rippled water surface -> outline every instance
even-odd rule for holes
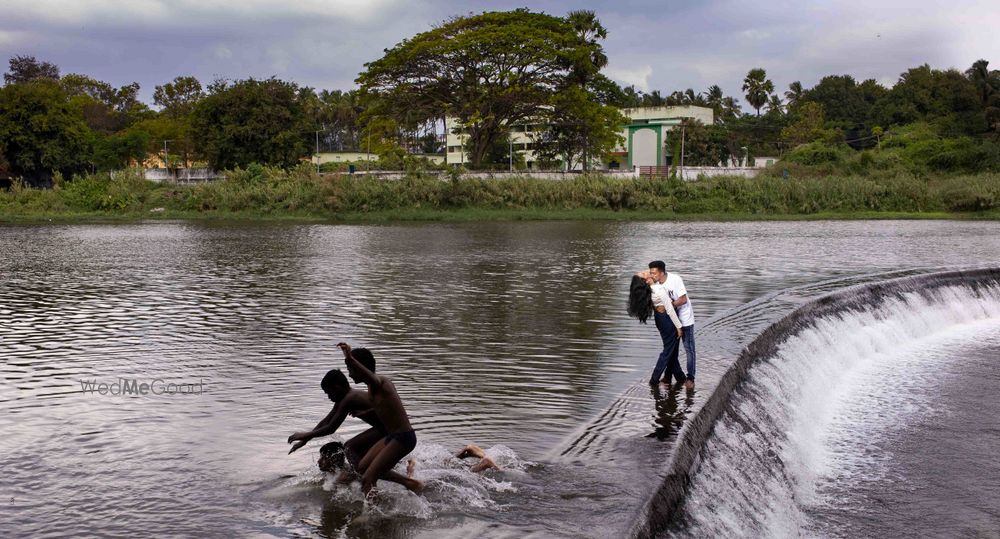
[[[129,535],[123,524],[152,534],[399,535],[440,527],[465,536],[513,523],[543,535],[594,530],[633,508],[629,484],[644,477],[642,468],[624,469],[611,453],[567,463],[552,454],[617,402],[629,402],[623,391],[645,378],[658,350],[655,330],[629,320],[623,313],[629,275],[656,257],[684,276],[700,324],[771,292],[836,278],[888,271],[991,265],[1000,253],[1000,224],[985,222],[598,223],[590,222],[445,224],[395,226],[247,225],[157,222],[143,225],[0,226],[0,532],[4,535]],[[340,339],[373,349],[381,371],[394,379],[418,433],[418,475],[428,481],[428,492],[420,497],[387,488],[387,500],[366,512],[356,491],[337,489],[314,470],[317,442],[288,457],[285,439],[292,431],[310,429],[330,408],[318,385],[325,370],[343,365],[333,345]],[[85,394],[80,381],[116,382],[119,378],[201,385],[201,394],[130,397]],[[670,416],[683,420],[683,409],[697,394],[667,397],[627,434],[652,445],[670,431]],[[481,477],[447,456],[470,441],[489,449],[506,471]],[[349,419],[340,433],[349,437],[363,427]]]

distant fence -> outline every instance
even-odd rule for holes
[[[523,170],[521,171],[465,171],[460,174],[461,178],[489,179],[530,178],[548,180],[566,180],[580,177],[584,174],[581,170],[569,171],[539,171]],[[363,176],[367,175],[382,179],[400,179],[405,177],[410,173],[398,171],[383,171],[373,170],[371,171],[355,171],[354,176]],[[590,173],[613,178],[634,178],[638,176],[638,170],[595,170]],[[426,171],[423,175],[437,176],[443,180],[450,179],[451,173],[444,171]],[[320,173],[324,176],[330,174],[340,175],[345,173],[339,172],[335,173]]]
[[[162,182],[188,183],[213,181],[220,179],[224,179],[225,176],[207,168],[153,168],[151,169],[144,169],[144,178],[151,181]]]
[[[639,166],[639,177],[670,177],[671,167],[669,166]]]
[[[597,170],[592,172],[610,178],[665,178],[674,174],[686,181],[693,181],[703,177],[726,176],[755,177],[762,169],[743,167],[700,167],[640,166],[633,169],[615,170]],[[158,182],[190,183],[205,182],[224,179],[224,175],[207,168],[183,168],[169,169],[156,168],[143,170],[145,179]],[[516,177],[550,180],[565,180],[581,176],[583,172],[578,170],[570,171],[466,171],[461,173],[462,178],[491,179],[500,179]],[[355,171],[355,175],[362,176],[366,175],[383,179],[400,179],[406,177],[409,173],[401,171],[373,171]],[[443,171],[429,171],[424,174],[440,176],[444,180],[450,177],[450,173]],[[321,173],[321,175],[341,175],[345,172]]]
[[[686,166],[682,168],[678,168],[678,177],[686,181],[693,181],[703,177],[705,178],[719,176],[735,176],[749,178],[756,177],[762,168],[740,167],[704,167]]]

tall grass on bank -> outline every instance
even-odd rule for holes
[[[395,212],[427,214],[456,210],[530,212],[603,211],[657,216],[720,214],[769,216],[885,212],[984,212],[1000,209],[1000,174],[990,173],[929,179],[905,174],[873,177],[852,175],[812,176],[786,179],[770,173],[756,178],[723,177],[687,182],[671,179],[620,179],[597,175],[582,175],[563,180],[546,180],[523,177],[482,179],[454,176],[449,179],[415,173],[398,180],[356,175],[316,175],[309,165],[287,171],[252,165],[244,170],[228,171],[226,180],[192,185],[160,184],[143,180],[139,171],[81,176],[67,182],[57,178],[53,189],[32,189],[16,183],[10,190],[0,192],[0,219],[82,215],[138,217],[162,215],[220,217],[289,216],[325,219],[348,215],[380,214],[390,216]]]

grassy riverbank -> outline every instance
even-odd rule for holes
[[[355,176],[316,176],[308,166],[288,171],[263,167],[228,172],[228,179],[211,183],[190,185],[160,184],[143,180],[137,172],[83,176],[70,181],[57,181],[53,189],[32,189],[19,186],[0,192],[0,222],[58,221],[63,222],[151,219],[213,219],[372,222],[428,220],[457,221],[570,219],[673,220],[940,218],[1000,218],[1000,174],[981,174],[924,178],[912,175],[796,177],[785,179],[768,173],[756,178],[718,178],[689,183],[675,180],[615,179],[592,174],[559,181],[519,178],[487,180],[460,178],[446,180],[415,174],[395,181]]]

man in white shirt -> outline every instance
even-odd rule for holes
[[[684,382],[686,378],[679,364],[678,355],[679,339],[683,333],[682,326],[673,306],[669,291],[658,273],[654,276],[654,264],[664,264],[658,260],[649,264],[650,270],[636,274],[647,281],[651,288],[654,311],[654,321],[663,342],[663,347],[653,371],[649,384],[654,385],[659,384],[661,376],[666,372],[666,382],[670,381],[671,377],[676,378],[677,382]]]
[[[689,389],[694,387],[696,364],[696,355],[694,333],[694,317],[693,308],[689,299],[686,288],[680,275],[676,273],[667,273],[663,261],[654,261],[649,264],[649,275],[655,283],[661,284],[669,296],[669,305],[675,309],[681,330],[678,334],[682,341],[687,359],[687,372],[685,386]],[[678,346],[674,345],[671,351],[672,356],[668,360],[668,369],[676,364],[679,370]]]

